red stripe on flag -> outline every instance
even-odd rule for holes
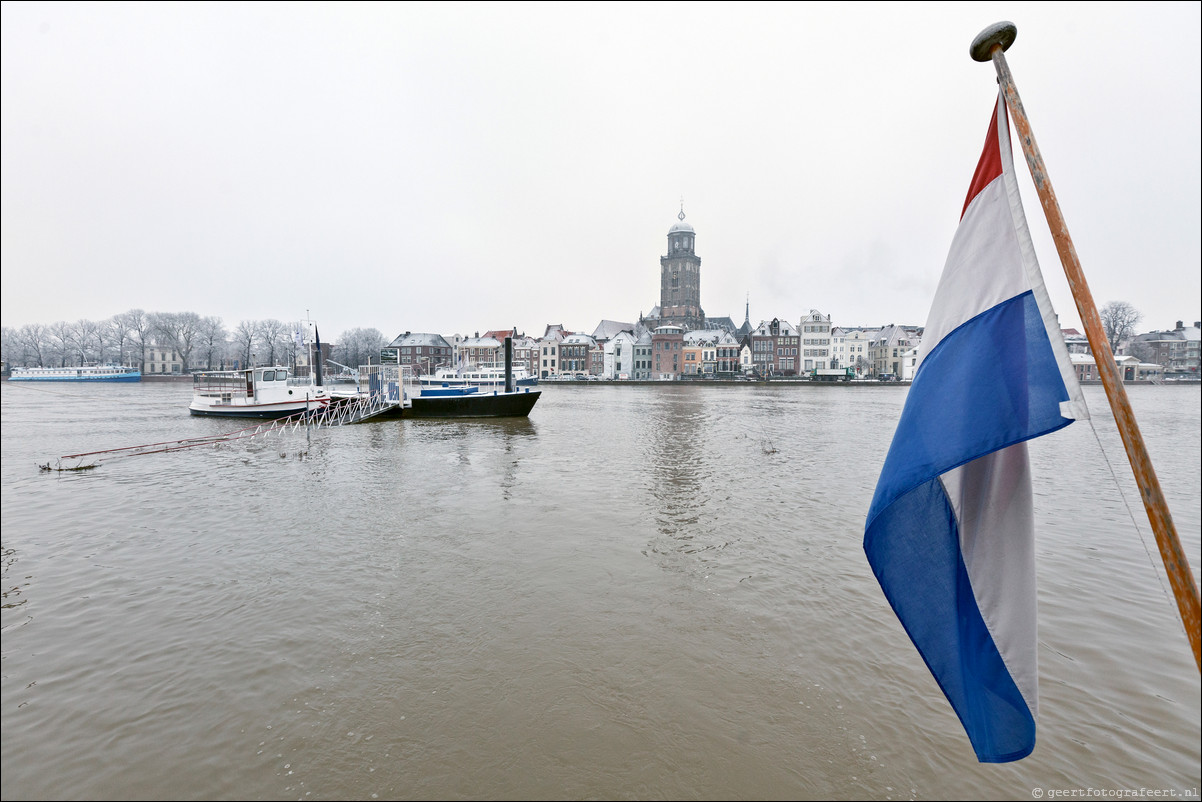
[[[1003,170],[1000,155],[1000,148],[998,130],[997,103],[994,110],[984,148],[974,174],[962,212],[961,218],[968,206],[982,190],[1002,174]]]

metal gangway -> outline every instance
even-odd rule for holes
[[[53,468],[48,463],[40,466],[43,470],[76,471],[95,467],[103,460],[121,457],[164,453],[276,435],[282,435],[302,429],[308,433],[315,429],[349,425],[396,415],[411,404],[411,392],[414,381],[406,366],[370,365],[360,368],[360,381],[353,395],[333,396],[329,406],[318,409],[298,412],[288,416],[266,420],[226,433],[59,456],[57,466]],[[64,460],[77,460],[77,464],[70,467],[61,467]]]

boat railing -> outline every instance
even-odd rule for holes
[[[249,371],[237,370],[239,371],[206,371],[193,373],[193,382],[194,392],[199,395],[218,395],[230,393],[246,393]],[[308,375],[295,376],[289,370],[285,384],[290,387],[306,387],[313,386],[314,382],[313,378]]]
[[[410,398],[416,394],[415,389],[419,385],[410,365],[383,364],[359,366],[356,385],[358,395],[378,397],[406,406]]]
[[[244,395],[246,391],[246,377],[244,372],[201,372],[193,375],[193,388],[196,395],[207,397],[212,396],[217,397],[229,394],[239,394]]]

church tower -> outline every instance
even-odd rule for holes
[[[682,205],[678,218],[679,222],[673,225],[668,233],[668,254],[661,257],[661,289],[659,315],[659,325],[678,325],[685,331],[705,328],[705,315],[700,305],[700,259],[695,252],[695,233],[692,226],[686,223]]]

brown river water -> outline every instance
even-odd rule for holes
[[[1101,388],[1084,388],[1095,417],[1030,444],[1036,487],[1040,684],[1038,744],[1028,759],[1000,766],[978,764],[958,721],[882,596],[861,549],[864,519],[907,387],[547,384],[529,419],[481,421],[398,420],[274,435],[184,451],[111,459],[83,472],[40,471],[59,456],[233,431],[245,424],[188,416],[189,384],[26,386],[2,386],[2,799],[1012,799],[1135,796],[1199,798],[1201,682]],[[1199,569],[1202,418],[1199,386],[1130,387],[1131,399],[1196,577]]]

